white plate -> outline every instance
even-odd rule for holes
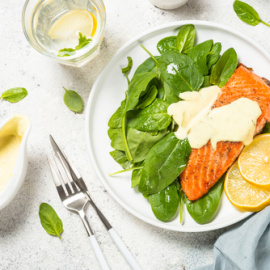
[[[131,56],[133,60],[133,68],[129,78],[131,78],[137,66],[143,62],[148,56],[139,45],[142,44],[154,55],[159,55],[156,45],[159,40],[167,36],[174,35],[178,33],[179,26],[186,24],[194,24],[196,28],[197,43],[210,39],[222,43],[223,52],[232,46],[238,54],[239,60],[247,66],[253,68],[255,73],[266,78],[270,78],[270,56],[257,44],[240,33],[226,27],[212,23],[200,21],[180,21],[157,27],[143,34],[136,37],[121,48],[109,62],[97,79],[91,91],[87,106],[86,117],[86,136],[88,149],[93,166],[100,180],[104,186],[116,201],[129,212],[143,221],[162,228],[176,231],[191,232],[210,231],[231,225],[249,216],[252,213],[239,211],[231,205],[224,194],[218,214],[210,223],[203,225],[199,225],[191,218],[185,209],[185,222],[183,226],[179,222],[179,216],[172,221],[167,223],[163,223],[156,219],[147,200],[140,194],[136,190],[131,188],[131,173],[120,174],[111,178],[108,174],[122,169],[112,158],[109,153],[112,149],[110,143],[107,133],[108,128],[107,124],[110,117],[118,107],[124,98],[124,93],[127,88],[127,82],[120,69],[127,65],[127,56]]]

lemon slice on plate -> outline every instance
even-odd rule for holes
[[[238,166],[236,162],[229,170],[226,175],[224,186],[225,193],[230,202],[236,207],[241,210],[248,211],[260,211],[265,207],[270,204],[270,190],[265,189],[249,183],[244,179],[240,173]]]
[[[241,174],[246,180],[252,184],[262,187],[266,188],[270,188],[270,134],[263,134],[255,137],[251,144],[245,147],[239,158],[238,163],[239,169]]]
[[[52,26],[49,32],[49,35],[51,39],[63,39],[68,38],[66,37],[73,38],[72,37],[77,39],[79,36],[79,32],[81,32],[84,36],[88,37],[90,36],[94,36],[95,33],[97,28],[97,21],[95,16],[91,13],[86,10],[80,9],[76,9],[78,10],[73,10],[68,12],[59,18]]]

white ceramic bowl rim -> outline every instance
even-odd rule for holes
[[[14,115],[7,117],[0,125],[0,130],[12,119],[18,115],[27,118],[29,121],[27,128],[22,140],[17,158],[14,169],[14,173],[13,175],[9,180],[4,188],[0,193],[0,210],[1,210],[7,206],[15,197],[22,185],[24,181],[27,169],[27,160],[26,147],[27,141],[31,128],[31,123],[29,118],[23,115],[15,114]]]

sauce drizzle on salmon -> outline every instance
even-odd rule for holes
[[[182,188],[189,200],[193,201],[198,199],[205,195],[234,162],[241,152],[244,145],[242,142],[236,142],[222,141],[217,143],[216,151],[213,149],[209,141],[206,145],[199,149],[192,149],[192,151],[186,168],[180,176],[180,180]],[[253,72],[242,65],[240,65],[236,70],[225,86],[220,90],[222,91],[220,95],[213,105],[212,109],[226,105],[242,97],[244,97],[257,102],[262,112],[256,123],[255,135],[261,132],[266,122],[270,122],[270,87],[266,84],[265,80],[253,73]]]

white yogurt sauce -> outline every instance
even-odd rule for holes
[[[206,144],[210,140],[213,148],[216,149],[217,142],[222,141],[243,142],[246,146],[252,141],[254,134],[258,117],[261,115],[261,110],[257,102],[251,100],[246,98],[241,98],[227,105],[211,110],[211,107],[214,103],[220,93],[220,89],[215,86],[202,89],[198,92],[186,92],[181,94],[180,97],[184,100],[170,105],[168,109],[168,114],[172,115],[174,120],[179,125],[178,129],[175,133],[176,137],[180,139],[187,137],[192,148],[200,148]]]

